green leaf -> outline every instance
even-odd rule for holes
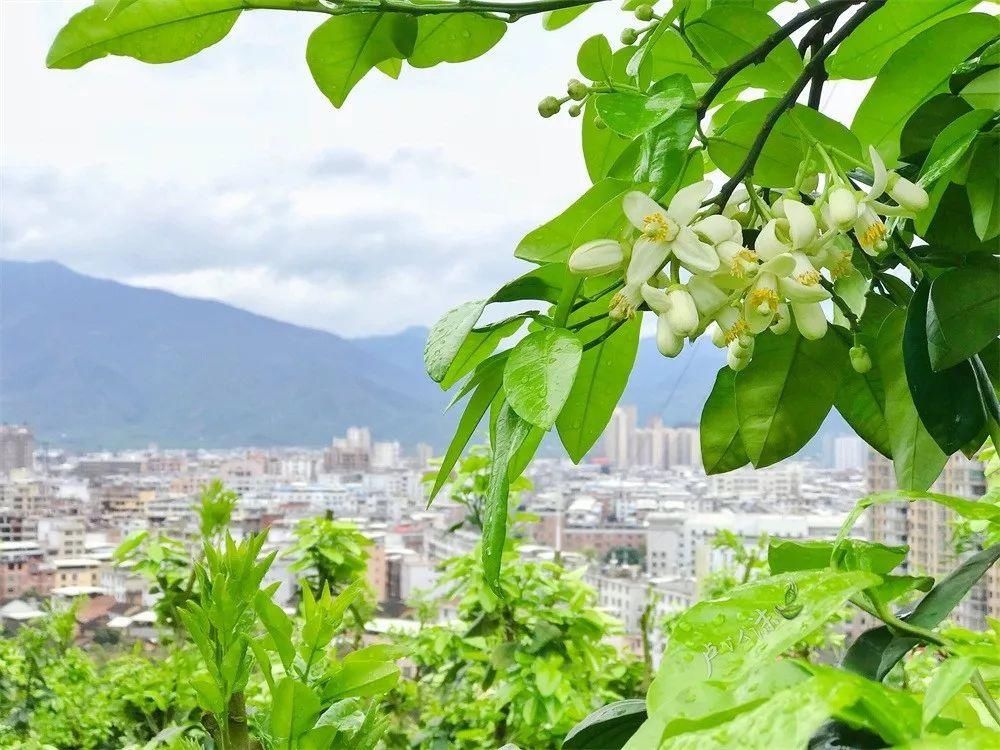
[[[966,154],[984,124],[988,122],[992,114],[984,110],[974,110],[958,117],[942,129],[940,133],[935,137],[921,170],[921,176],[924,182],[931,184],[940,180],[943,184],[936,193],[939,201],[941,193],[948,182],[945,178]],[[918,227],[925,227],[936,209],[936,201],[932,201],[932,205],[921,213],[917,222]]]
[[[904,620],[922,628],[933,628],[945,619],[989,569],[1000,557],[1000,543],[970,557],[931,590],[917,605],[911,614],[904,616]],[[842,662],[844,668],[876,680],[882,680],[902,657],[919,642],[915,639],[894,637],[885,625],[865,631],[850,647]]]
[[[501,341],[517,332],[524,323],[524,318],[519,315],[509,320],[485,328],[481,330],[474,330],[469,333],[456,354],[445,376],[441,382],[441,387],[447,390],[476,368],[482,361],[491,356]]]
[[[697,124],[694,106],[694,92],[690,81],[682,74],[674,74],[658,82],[652,91],[657,94],[670,92],[672,97],[679,98],[683,105],[643,134],[642,146],[639,162],[635,171],[636,182],[650,182],[654,184],[653,198],[659,198],[675,187],[687,164],[687,150],[694,136]]]
[[[350,91],[378,63],[391,59],[408,57],[413,51],[417,33],[417,19],[411,15],[396,13],[361,13],[331,17],[314,30],[308,40],[306,58],[311,72],[318,87],[336,107],[342,106]]]
[[[735,588],[720,600],[699,602],[679,616],[672,630],[658,675],[650,687],[647,703],[650,716],[664,721],[668,732],[696,720],[739,706],[747,696],[738,693],[744,684],[772,665],[777,656],[819,627],[853,595],[879,581],[877,576],[864,572],[835,572],[821,570],[781,574]],[[802,610],[790,619],[777,613],[786,607],[788,591],[794,591]]]
[[[780,336],[766,333],[757,337],[754,358],[746,368],[737,374],[735,381],[735,398],[740,427],[740,435],[750,461],[757,468],[768,466],[793,454],[803,447],[818,430],[831,408],[848,364],[844,344],[831,332],[818,341],[806,340],[794,330]]]
[[[1000,235],[1000,185],[997,178],[997,164],[1000,164],[1000,137],[994,134],[983,139],[979,142],[973,155],[966,182],[966,186],[972,211],[973,223],[978,237],[985,241]]]
[[[994,68],[975,78],[964,87],[961,91],[962,98],[978,108],[983,108],[995,111],[1000,107],[1000,69]]]
[[[960,185],[952,184],[944,191],[936,213],[928,228],[921,235],[931,246],[952,252],[958,265],[960,259],[978,255],[986,256],[1000,254],[1000,238],[996,237],[986,241],[980,241],[976,233],[966,190]],[[918,216],[917,229],[920,230],[919,221],[922,217]]]
[[[858,158],[861,154],[861,146],[856,136],[842,124],[804,105],[797,105],[780,117],[767,139],[753,170],[754,183],[769,187],[785,187],[793,185],[809,144],[805,134]],[[728,175],[732,176],[740,169],[777,99],[770,98],[754,101],[744,105],[732,115],[721,129],[709,139],[708,152],[715,164]]]
[[[834,541],[803,541],[777,540],[770,542],[768,549],[768,563],[772,574],[803,570],[830,568],[833,561]],[[883,575],[888,574],[905,560],[908,550],[907,546],[889,546],[879,543],[856,539],[847,539],[842,542],[836,561],[838,568],[846,570],[861,570]]]
[[[295,649],[292,643],[293,624],[287,614],[264,591],[259,591],[254,598],[254,608],[261,622],[264,626],[286,670],[290,669],[295,656]]]
[[[930,300],[927,310],[926,332],[931,366],[938,371],[952,367],[975,355],[1000,335],[1000,269],[992,259],[986,267],[951,269],[933,280],[930,289]]]
[[[662,34],[650,39],[650,44],[644,46],[632,59],[629,64],[629,69],[634,75],[640,72],[640,62],[643,69],[648,69],[646,74],[651,81],[658,81],[667,76],[679,73],[685,75],[694,83],[704,83],[712,80],[712,74],[695,58],[679,33],[662,22],[656,31],[664,30]]]
[[[894,750],[995,750],[997,741],[997,734],[994,730],[982,727],[969,727],[957,729],[945,735],[937,734],[928,734],[904,745],[897,746]]]
[[[130,553],[136,549],[148,538],[149,533],[146,529],[129,534],[114,551],[113,555],[113,559],[118,562],[127,559]]]
[[[577,63],[580,73],[589,80],[596,82],[607,82],[612,80],[613,64],[611,45],[602,33],[589,38],[583,42],[577,56]]]
[[[498,19],[464,13],[419,16],[417,20],[417,32],[412,51],[407,60],[414,68],[427,68],[442,63],[459,63],[473,59],[485,53],[498,43],[505,33],[507,25]]]
[[[874,145],[889,164],[894,163],[899,155],[899,136],[905,123],[920,104],[936,94],[947,90],[949,77],[957,66],[1000,31],[1000,20],[984,14],[970,13],[946,20],[920,33],[890,57],[858,109],[851,128],[862,141]]]
[[[452,470],[500,390],[502,386],[503,369],[506,357],[486,361],[481,365],[483,372],[457,426],[456,431],[441,463],[432,489],[428,500],[432,502],[449,478]]]
[[[617,163],[633,142],[619,135],[608,127],[598,128],[594,122],[597,115],[595,97],[589,97],[585,105],[582,117],[582,148],[588,175],[594,184],[608,176]],[[631,175],[632,168],[626,172]]]
[[[907,384],[903,360],[902,342],[906,313],[902,309],[894,311],[887,316],[880,330],[874,354],[883,378],[886,401],[885,415],[888,426],[896,480],[899,487],[908,490],[925,490],[936,480],[947,461],[947,457],[927,431],[919,417]]]
[[[518,245],[514,256],[518,258],[539,263],[565,262],[575,247],[573,243],[579,229],[588,219],[599,211],[606,205],[613,204],[621,208],[621,200],[625,193],[634,188],[634,184],[630,181],[607,178],[602,180],[594,185],[561,214],[525,236]]]
[[[969,681],[976,668],[975,662],[970,659],[959,657],[952,657],[945,660],[934,672],[930,683],[927,688],[924,698],[922,716],[922,726],[926,727],[941,711],[945,706]]]
[[[684,105],[693,101],[693,91],[688,83],[685,92],[683,82],[687,82],[686,78],[679,76],[675,79],[678,85],[648,96],[644,94],[618,93],[601,94],[596,97],[597,112],[611,130],[629,139],[637,137],[658,125],[673,115]],[[685,143],[681,148],[686,149],[689,143]]]
[[[512,409],[523,419],[536,426],[547,429],[554,424],[571,392],[582,355],[582,345],[579,338],[572,333],[563,329],[545,329],[529,334],[514,347],[505,367],[503,379],[506,397]]]
[[[642,316],[634,316],[600,344],[583,352],[574,381],[565,405],[559,415],[556,424],[560,438],[571,459],[577,463],[586,455],[601,436],[626,386],[637,354]],[[606,296],[582,308],[572,315],[568,321],[570,325],[586,320],[597,313],[606,311],[608,300]],[[576,332],[584,341],[598,337],[611,322],[606,319],[593,322]]]
[[[325,689],[323,697],[326,702],[352,697],[372,697],[385,694],[395,686],[399,678],[399,668],[395,663],[381,660],[353,660],[349,661],[345,659],[340,668],[334,673],[330,682]]]
[[[592,713],[570,730],[562,744],[563,750],[611,750],[621,748],[636,732],[647,717],[645,701],[641,699],[628,699],[611,703]]]
[[[310,687],[290,677],[285,677],[277,683],[272,698],[270,717],[270,732],[280,742],[288,741],[289,746],[293,746],[292,742],[311,728],[319,715],[321,707],[320,699]]]
[[[959,97],[942,92],[922,104],[907,121],[902,131],[900,139],[901,153],[904,160],[919,163],[916,158],[929,151],[937,136],[951,123],[973,110],[971,106]]]
[[[717,70],[743,57],[758,46],[770,35],[778,30],[778,24],[765,13],[749,8],[729,5],[725,6],[714,6],[695,20],[688,23],[685,28],[688,38],[701,55]],[[802,71],[802,60],[791,41],[787,39],[777,46],[762,63],[747,68],[738,76],[740,80],[760,88],[775,90],[787,90]]]
[[[505,544],[508,515],[509,478],[508,470],[511,459],[521,447],[531,430],[531,425],[519,417],[509,404],[503,402],[497,418],[489,484],[483,515],[482,554],[484,577],[488,585],[496,595],[503,597],[499,578],[503,552]]]
[[[561,263],[550,263],[534,269],[503,286],[490,298],[490,302],[498,303],[528,300],[540,300],[555,304],[558,300],[566,275],[566,266]]]
[[[109,2],[99,0],[91,6],[74,15],[58,33],[47,55],[46,64],[49,68],[73,69],[109,55],[125,56],[149,63],[165,63],[184,59],[222,40],[231,30],[244,6],[242,0],[157,0],[123,8],[109,18]]]
[[[445,314],[431,329],[424,351],[424,362],[426,370],[431,379],[439,383],[443,381],[462,347],[464,341],[477,322],[487,303],[486,299],[464,303]]]
[[[979,0],[941,0],[937,1],[889,0],[886,5],[863,22],[839,47],[836,53],[825,64],[832,78],[866,79],[876,76],[894,52],[917,35],[940,21],[966,12],[976,5]]]
[[[882,583],[868,590],[868,595],[877,601],[888,604],[914,591],[929,592],[934,584],[934,578],[929,576],[888,575],[884,575]]]
[[[563,27],[570,23],[591,7],[591,5],[580,5],[567,8],[563,8],[552,11],[548,11],[543,14],[543,18],[542,25],[545,30],[553,31]]]
[[[928,331],[935,327],[928,319],[930,284],[924,280],[917,288],[908,307],[903,339],[903,350],[906,378],[913,402],[925,428],[946,454],[957,452],[980,433],[986,423],[986,413],[972,364],[966,361],[937,372],[932,368],[928,347]]]
[[[718,371],[713,388],[703,408],[700,423],[700,439],[702,460],[706,474],[716,474],[728,472],[746,465],[749,461],[740,434],[735,398],[735,383],[736,373],[728,367],[723,367]]]

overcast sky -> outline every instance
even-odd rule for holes
[[[351,335],[393,331],[414,324],[429,324],[449,306],[484,294],[522,268],[511,256],[519,236],[561,209],[588,185],[578,150],[578,123],[566,117],[541,120],[534,109],[541,96],[560,91],[574,71],[577,44],[601,25],[600,11],[557,33],[542,32],[538,18],[522,19],[492,53],[472,63],[406,71],[398,82],[373,73],[353,91],[344,109],[335,110],[315,88],[304,60],[305,42],[317,16],[260,11],[244,13],[227,39],[190,60],[154,67],[123,58],[105,58],[76,71],[49,71],[43,65],[49,43],[67,17],[86,4],[77,0],[2,0],[2,19],[2,256],[10,259],[54,259],[85,273],[217,299],[281,319]]]
[[[448,307],[486,294],[527,267],[512,260],[513,247],[524,233],[562,209],[588,186],[579,147],[579,123],[564,116],[542,121],[534,109],[541,96],[560,93],[575,70],[576,49],[584,38],[603,29],[613,40],[628,19],[607,3],[558,32],[542,32],[537,16],[517,22],[494,50],[474,62],[422,70],[406,69],[398,82],[372,72],[352,93],[343,109],[335,110],[315,88],[304,59],[305,40],[318,19],[314,14],[245,11],[228,38],[189,60],[155,67],[122,58],[104,58],[75,71],[48,71],[43,64],[48,45],[67,17],[87,4],[79,0],[1,0],[2,92],[0,254],[9,259],[57,260],[81,272],[227,302],[280,319],[354,336],[430,324]]]

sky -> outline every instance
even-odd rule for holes
[[[336,111],[314,86],[304,59],[305,42],[317,16],[259,11],[243,13],[229,37],[195,57],[169,65],[149,66],[126,58],[104,58],[75,71],[47,70],[43,63],[49,43],[68,16],[88,4],[79,0],[4,0],[0,5],[2,111],[0,115],[0,255],[11,260],[57,260],[80,272],[192,296],[214,298],[279,319],[352,336],[396,331],[410,325],[429,325],[449,307],[488,294],[503,281],[528,269],[511,256],[521,235],[564,208],[589,185],[579,152],[578,122],[565,116],[542,121],[535,109],[540,97],[561,92],[574,70],[578,43],[610,21],[600,8],[559,32],[543,32],[538,17],[519,20],[492,52],[474,62],[405,72],[397,82],[373,72],[353,91],[344,108]]]
[[[178,64],[152,66],[119,57],[104,58],[75,71],[47,70],[43,62],[51,39],[70,15],[88,4],[82,0],[2,0],[0,16],[0,257],[23,260],[56,260],[79,272],[225,302],[272,317],[349,336],[394,332],[411,325],[429,325],[450,307],[485,295],[528,268],[511,257],[520,236],[562,210],[589,186],[579,148],[579,122],[563,115],[543,121],[535,111],[539,98],[564,92],[581,41],[600,30],[614,39],[629,19],[611,4],[595,7],[563,30],[543,32],[539,16],[521,19],[490,53],[472,62],[423,70],[406,69],[396,82],[374,71],[352,92],[344,108],[335,110],[314,86],[304,59],[306,39],[318,22],[314,13],[244,12],[226,40]]]

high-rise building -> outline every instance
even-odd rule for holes
[[[636,444],[637,410],[635,406],[618,406],[614,411],[605,432],[605,453],[610,462],[619,469],[628,469],[632,464],[636,455]]]
[[[943,577],[959,564],[961,557],[955,550],[952,537],[952,528],[956,518],[953,512],[935,502],[899,502],[876,505],[869,511],[868,531],[872,540],[891,545],[908,545],[910,549],[903,567],[908,572]],[[955,454],[949,458],[940,476],[931,488],[935,492],[973,499],[981,497],[986,491],[982,463]],[[992,614],[989,610],[989,585],[993,580],[988,578],[976,585],[956,611],[955,618],[964,627],[982,628],[985,615],[1000,616],[1000,597],[994,596]],[[867,467],[867,484],[870,492],[894,490],[896,485],[891,462],[872,450]]]
[[[839,436],[834,439],[833,444],[834,458],[833,462],[834,468],[839,471],[861,471],[865,469],[868,462],[869,447],[862,439],[856,436]]]
[[[7,474],[16,469],[32,469],[35,444],[34,437],[30,429],[25,425],[15,425],[1,424],[0,429],[0,474]]]

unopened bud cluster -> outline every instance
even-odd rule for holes
[[[885,215],[912,215],[927,205],[929,199],[923,188],[888,170],[875,150],[871,152],[873,183],[868,192],[857,191],[839,174],[827,175],[824,190],[809,204],[788,194],[769,206],[744,191],[733,195],[720,214],[702,207],[713,186],[706,180],[680,189],[665,207],[638,190],[624,195],[623,210],[631,228],[624,240],[601,239],[586,243],[572,252],[568,265],[574,273],[593,277],[623,269],[623,287],[610,301],[609,317],[622,320],[645,308],[658,316],[657,345],[663,356],[676,357],[686,344],[707,332],[716,346],[727,348],[727,363],[736,372],[746,367],[754,355],[755,337],[767,330],[781,336],[794,326],[805,339],[821,339],[829,328],[826,309],[835,280],[867,286],[867,282],[851,261],[855,243],[871,255],[886,249]],[[859,344],[851,348],[850,361],[856,372],[867,372],[873,366],[867,350]],[[744,242],[744,231],[757,230],[752,246]],[[893,199],[894,206],[878,202],[885,193]]]

